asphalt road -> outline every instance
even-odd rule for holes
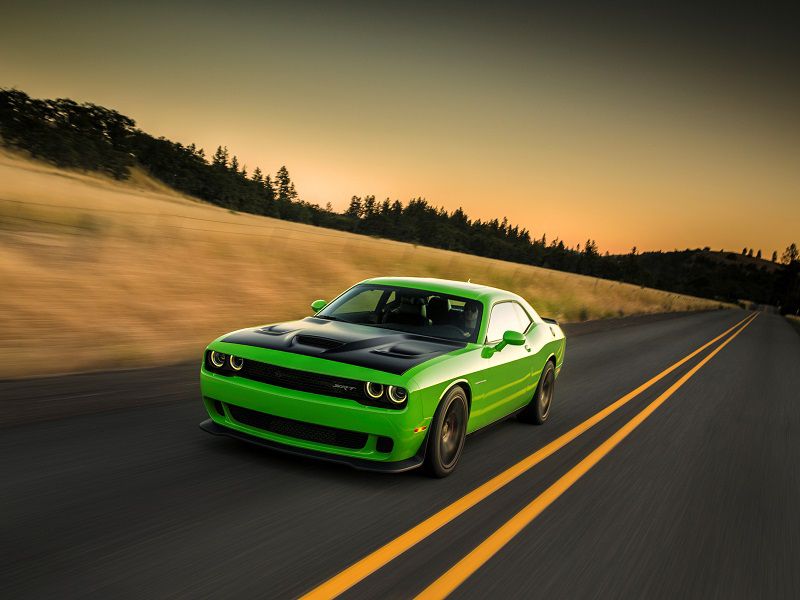
[[[568,431],[747,316],[744,311],[719,311],[641,323],[569,338],[566,365],[557,383],[554,413],[546,426],[536,427],[509,420],[470,437],[455,475],[436,481],[417,473],[380,475],[283,455],[205,434],[196,425],[205,417],[187,368],[164,372],[148,388],[134,372],[87,376],[84,383],[95,403],[124,394],[152,395],[163,386],[169,403],[61,418],[0,429],[0,588],[4,597],[192,597],[295,597],[303,594]],[[453,597],[798,598],[800,587],[800,337],[781,317],[761,314],[638,426],[455,590]],[[571,442],[351,588],[345,598],[406,598],[422,591],[589,454],[714,350],[716,344],[686,363]],[[4,410],[14,409],[25,396],[59,402],[58,380],[40,380],[2,388]]]

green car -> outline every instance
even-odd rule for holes
[[[555,380],[564,362],[565,336],[555,320],[541,318],[523,298],[509,292],[477,284],[426,278],[373,278],[353,286],[329,303],[319,299],[310,305],[316,314],[300,320],[240,330],[220,337],[207,347],[201,370],[201,392],[209,417],[200,427],[211,434],[228,436],[281,450],[380,471],[401,472],[424,465],[433,476],[444,477],[453,471],[462,453],[466,435],[515,413],[525,422],[543,424],[550,414]]]

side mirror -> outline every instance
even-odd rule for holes
[[[484,347],[481,354],[482,358],[489,358],[496,352],[500,352],[508,345],[520,346],[526,344],[526,339],[523,333],[511,330],[507,330],[503,335],[503,339],[493,347],[489,346]]]
[[[525,335],[517,331],[509,330],[503,334],[503,339],[501,343],[504,343],[504,345],[513,345],[518,346],[526,344],[526,340]]]
[[[310,304],[311,307],[315,314],[316,313],[322,310],[328,304],[326,300],[320,299],[318,299],[314,301]]]

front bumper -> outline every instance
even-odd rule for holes
[[[353,466],[384,471],[402,471],[421,464],[428,421],[422,415],[421,403],[409,399],[408,405],[401,410],[379,408],[362,405],[353,400],[327,396],[283,388],[234,376],[230,378],[201,369],[201,389],[205,406],[210,419],[201,425],[204,430],[220,435],[227,435],[281,450],[291,449],[292,453],[344,462]],[[318,435],[320,429],[330,429],[339,432],[329,439],[328,432]],[[265,425],[252,418],[254,414],[265,418]],[[309,431],[301,431],[305,425],[316,435],[306,435]],[[270,427],[270,419],[278,423],[281,427]],[[351,437],[364,440],[353,445]],[[240,418],[239,413],[248,413],[250,418]],[[391,450],[385,444],[387,438],[391,440]],[[339,443],[339,436],[345,441]]]
[[[342,464],[361,470],[365,470],[389,473],[400,473],[420,467],[424,461],[424,444],[419,454],[404,460],[392,462],[383,462],[327,453],[288,445],[258,437],[217,424],[211,418],[200,423],[200,428],[213,435],[230,437],[235,439],[289,454]]]

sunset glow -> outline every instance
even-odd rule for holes
[[[535,237],[561,238],[571,247],[593,237],[602,251],[626,252],[632,247],[667,250],[708,246],[741,252],[742,247],[760,249],[766,257],[797,239],[800,228],[800,124],[796,72],[772,56],[782,41],[760,43],[758,23],[751,24],[753,44],[762,54],[729,44],[744,22],[721,23],[723,36],[673,29],[656,15],[613,21],[600,34],[574,15],[514,10],[502,13],[462,7],[371,11],[328,8],[268,8],[252,2],[220,5],[139,3],[135,9],[89,3],[43,5],[30,1],[6,7],[0,46],[0,87],[17,87],[37,97],[66,97],[114,108],[133,118],[147,133],[204,147],[207,155],[223,144],[252,170],[256,165],[271,173],[287,164],[302,199],[343,210],[353,194],[405,200],[420,196],[451,211],[461,205],[472,218],[503,218],[528,228]],[[31,48],[26,40],[35,19],[38,40]]]

